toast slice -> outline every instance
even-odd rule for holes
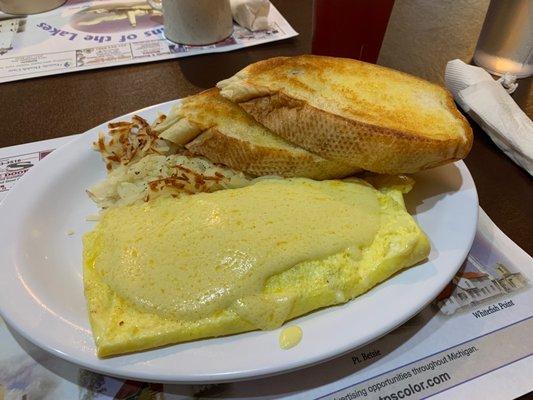
[[[328,160],[296,146],[277,136],[256,121],[237,105],[219,95],[219,90],[214,88],[196,95],[188,97],[170,113],[159,136],[174,143],[185,146],[193,155],[201,155],[216,163],[222,164],[254,176],[275,175],[286,177],[305,177],[315,179],[327,179],[344,177],[357,172],[359,168],[339,162]]]
[[[218,83],[222,96],[238,104],[259,122],[281,137],[322,157],[353,165],[369,171],[388,174],[411,173],[464,158],[470,150],[472,143],[472,131],[466,120],[456,108],[451,95],[444,88],[413,76],[376,65],[348,59],[308,55],[274,58],[251,64],[232,77]]]

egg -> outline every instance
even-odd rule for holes
[[[402,195],[405,188],[385,182],[376,188],[362,180],[315,181],[302,178],[261,180],[249,186],[176,198],[164,197],[146,203],[115,207],[104,212],[95,228],[84,236],[84,284],[90,319],[99,357],[105,357],[203,338],[221,336],[259,329],[273,329],[294,318],[314,310],[348,301],[367,291],[393,274],[426,258],[429,252],[429,241],[405,208]]]

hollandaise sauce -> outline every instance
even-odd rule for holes
[[[198,320],[231,308],[257,328],[268,329],[281,324],[291,305],[290,296],[264,296],[261,292],[267,279],[305,261],[321,259],[348,249],[356,258],[363,247],[371,245],[380,224],[380,208],[375,190],[363,184],[338,181],[315,181],[300,178],[296,179],[267,179],[243,188],[204,193],[178,198],[160,198],[146,203],[114,208],[104,212],[99,223],[92,233],[90,265],[113,291],[139,309],[171,319],[186,320]],[[276,313],[284,310],[277,319]]]
[[[280,348],[287,350],[297,345],[301,341],[303,334],[302,329],[298,326],[294,325],[285,328],[280,332],[279,341]]]

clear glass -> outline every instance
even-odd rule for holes
[[[499,75],[510,73],[520,78],[533,75],[533,0],[492,0],[490,4],[474,55],[474,62],[492,74]]]

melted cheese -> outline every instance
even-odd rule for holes
[[[360,256],[360,250],[372,243],[380,225],[380,208],[375,189],[362,184],[337,181],[313,181],[305,179],[265,180],[244,188],[207,193],[175,199],[161,198],[149,203],[114,208],[104,213],[95,231],[96,256],[91,261],[93,267],[112,290],[137,308],[172,319],[185,320],[197,320],[230,309],[257,328],[266,329],[281,325],[291,311],[293,299],[288,296],[266,295],[262,293],[266,280],[308,260],[319,260],[346,250],[356,259]]]

